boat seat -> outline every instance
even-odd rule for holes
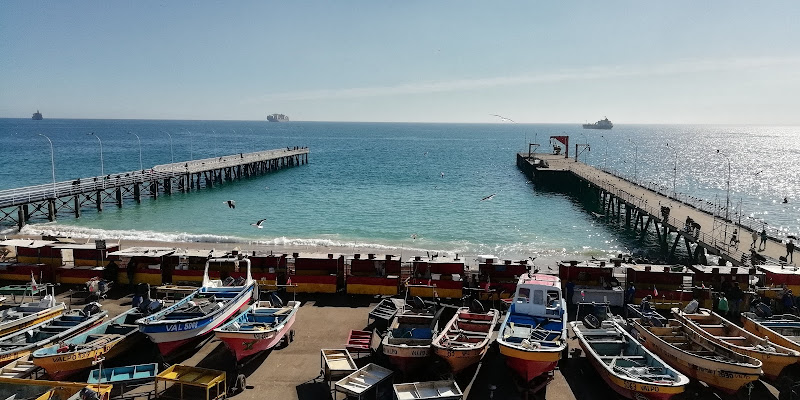
[[[623,356],[615,355],[614,356],[608,355],[602,355],[598,357],[603,360],[607,359],[611,359],[616,358],[621,359],[640,360],[644,360],[645,358],[644,356],[638,355],[621,355]]]
[[[723,336],[717,336],[718,339],[725,341],[733,341],[746,340],[746,338],[741,336],[731,336],[727,337]]]
[[[725,328],[725,325],[721,324],[698,324],[698,327],[706,329],[707,328],[721,328],[719,329]]]
[[[595,344],[593,343],[613,344],[624,344],[627,342],[623,340],[611,339],[600,339],[598,340],[593,340],[589,343]]]

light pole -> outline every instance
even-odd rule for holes
[[[721,152],[717,148],[716,153],[722,155],[727,160],[728,170],[726,185],[726,220],[730,219],[729,218],[730,188],[730,181],[731,169],[730,158],[725,154]]]
[[[142,157],[142,153],[140,137],[135,133],[129,132],[127,133],[130,134],[134,135],[137,139],[139,147],[139,170],[143,170]]]
[[[608,142],[607,138],[604,137],[604,135],[601,135],[601,139],[602,137],[605,141],[605,148],[604,163],[603,168],[606,169],[607,169],[607,164],[608,146]]]
[[[175,164],[174,163],[174,159],[173,146],[173,142],[172,137],[170,133],[166,131],[163,132],[169,136],[170,142],[170,147],[171,159],[171,163]]]
[[[100,137],[93,132],[92,132],[88,134],[96,137],[99,143],[100,147],[100,154],[101,172],[101,176],[105,177],[104,170],[103,154],[102,143]]]
[[[57,196],[56,195],[56,181],[55,176],[54,155],[54,150],[52,142],[50,138],[44,134],[38,133],[39,136],[45,137],[48,141],[50,146],[51,154],[52,179],[53,181],[53,188],[54,200]]]
[[[672,147],[670,147],[668,143],[666,143],[666,147],[670,149],[674,152],[675,158],[674,166],[673,171],[673,195],[676,199],[677,198],[676,185],[677,165],[678,156],[677,151]]]
[[[628,141],[634,145],[635,150],[634,169],[634,181],[637,181],[637,175],[638,155],[638,144],[637,144],[629,138]]]

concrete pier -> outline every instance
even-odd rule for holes
[[[720,257],[736,266],[744,266],[764,262],[780,265],[779,258],[786,254],[786,246],[774,237],[769,237],[764,250],[758,250],[760,239],[756,242],[756,250],[750,249],[752,231],[760,232],[760,226],[742,225],[725,218],[720,210],[708,210],[676,198],[675,194],[661,193],[621,177],[559,154],[517,153],[517,166],[530,179],[558,190],[584,192],[589,191],[596,196],[603,212],[595,216],[622,224],[635,231],[640,231],[642,236],[653,230],[668,258],[674,258],[678,246],[683,242],[689,255],[686,264],[699,262],[706,252]],[[738,242],[731,242],[733,231],[737,230]],[[689,219],[694,223],[687,226]]]
[[[160,194],[170,195],[176,190],[185,192],[262,174],[285,168],[307,164],[309,151],[307,147],[294,147],[195,160],[155,166],[149,169],[110,174],[106,176],[91,177],[0,191],[0,226],[16,226],[20,229],[32,219],[55,221],[58,215],[71,215],[77,218],[81,216],[81,209],[92,208],[102,212],[104,204],[113,204],[121,208],[125,200],[132,200],[138,203],[145,197],[156,199]]]

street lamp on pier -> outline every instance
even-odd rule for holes
[[[677,166],[678,155],[677,150],[672,147],[667,143],[666,142],[666,147],[673,151],[675,156],[674,166],[673,171],[673,198],[674,196],[677,200],[676,184]]]
[[[88,134],[96,137],[99,143],[100,149],[100,155],[101,173],[100,175],[104,177],[105,176],[104,171],[103,151],[101,138],[93,132],[92,132]]]
[[[51,154],[51,163],[52,173],[53,187],[53,191],[54,199],[57,197],[56,186],[55,172],[54,159],[54,150],[52,142],[50,138],[44,134],[38,133],[39,136],[45,137],[48,141],[50,146]]]
[[[605,141],[605,151],[603,167],[605,169],[607,169],[607,165],[608,147],[608,142],[607,138],[604,137],[604,135],[601,135],[601,139],[602,137]]]
[[[634,181],[637,181],[637,175],[638,155],[638,144],[629,138],[628,141],[634,145],[635,150],[634,169]]]
[[[172,137],[170,133],[166,131],[164,131],[169,137],[170,141],[170,145],[171,163],[175,164],[174,163],[174,159],[173,146],[173,142]]]
[[[721,155],[726,158],[728,169],[726,185],[726,220],[729,220],[729,215],[730,193],[730,186],[731,166],[730,159],[727,155],[723,153],[718,149],[716,149],[717,154]]]
[[[128,132],[128,134],[132,134],[133,135],[137,138],[139,149],[139,170],[143,170],[142,157],[142,153],[141,142],[140,138],[136,133]]]

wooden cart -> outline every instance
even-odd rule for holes
[[[166,393],[169,383],[179,386],[179,399],[189,398],[194,399],[200,398],[191,390],[185,390],[185,386],[202,389],[205,393],[205,400],[211,400],[224,399],[227,395],[226,373],[221,371],[175,364],[157,375],[155,378],[155,392],[156,398],[177,398]],[[159,383],[164,382],[164,391],[159,393]]]

